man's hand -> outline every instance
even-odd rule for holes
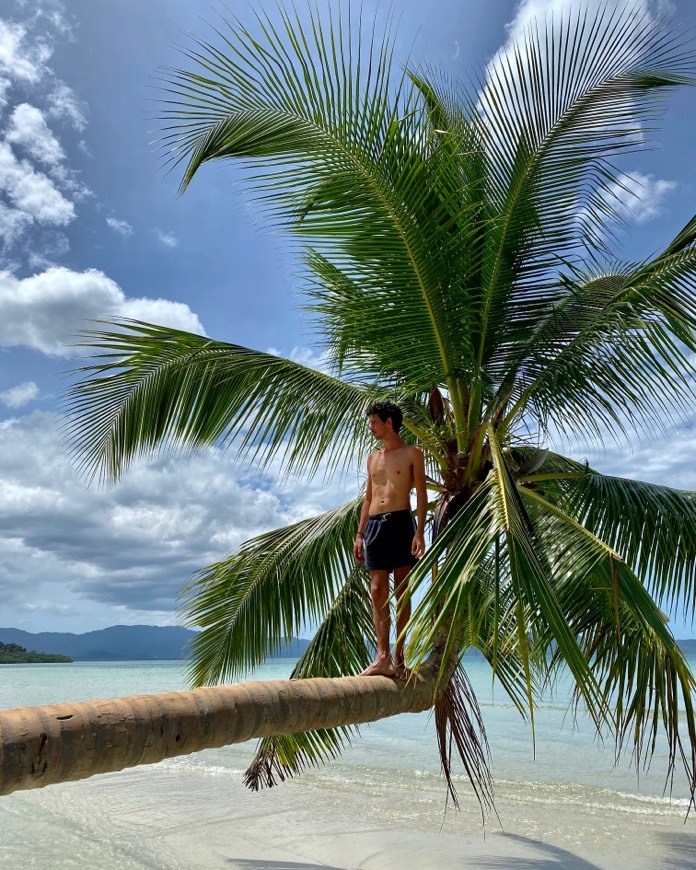
[[[424,538],[423,534],[417,532],[414,536],[411,551],[412,555],[417,558],[421,558],[425,550],[425,545]]]
[[[357,535],[355,539],[353,550],[353,554],[356,561],[360,563],[364,562],[363,542],[363,538],[361,535]]]

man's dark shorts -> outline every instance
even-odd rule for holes
[[[370,515],[363,538],[365,565],[368,570],[392,570],[405,566],[413,567],[418,560],[412,555],[411,550],[416,527],[412,512],[408,509],[386,513]]]

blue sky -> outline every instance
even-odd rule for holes
[[[154,145],[160,68],[185,64],[175,45],[191,46],[190,33],[206,39],[224,6],[194,0],[4,0],[0,9],[0,589],[4,606],[0,623],[30,630],[85,631],[116,623],[175,623],[176,596],[191,572],[226,554],[245,539],[268,528],[316,513],[353,496],[360,475],[327,486],[281,483],[252,469],[234,468],[230,457],[213,451],[189,460],[169,456],[135,468],[110,492],[87,488],[75,478],[60,440],[57,395],[77,361],[73,337],[95,316],[124,315],[165,323],[313,363],[320,353],[297,306],[297,265],[286,244],[261,224],[232,167],[204,169],[184,197],[176,197],[177,174],[167,175]],[[469,0],[437,0],[428,6],[410,0],[399,5],[398,49],[404,60],[410,50],[461,79],[482,68],[531,17],[568,8],[564,0]],[[694,91],[672,98],[653,150],[627,157],[623,167],[637,196],[627,200],[627,226],[616,249],[626,258],[643,258],[666,243],[693,214]],[[646,431],[643,441],[597,454],[580,445],[573,455],[588,456],[600,470],[695,490],[693,417],[666,438]],[[691,25],[687,0],[669,4],[644,1],[637,6],[671,11],[678,20]],[[227,8],[247,22],[252,18],[252,5],[230,1]],[[694,636],[693,628],[675,621],[676,636]],[[376,3],[364,2],[364,16],[374,16]],[[383,18],[389,5],[380,3],[377,14]]]

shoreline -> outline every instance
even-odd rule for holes
[[[52,836],[42,845],[51,851],[57,839],[66,864],[50,851],[36,866],[73,867],[77,856],[85,866],[108,866],[116,870],[155,868],[162,870],[360,870],[454,870],[458,868],[555,868],[586,870],[629,866],[634,870],[652,870],[656,867],[689,870],[696,868],[696,817],[686,817],[680,804],[640,812],[640,807],[608,812],[613,793],[607,791],[604,803],[582,802],[571,786],[560,790],[543,783],[498,784],[496,804],[503,828],[492,816],[483,828],[478,804],[462,782],[460,810],[444,810],[444,781],[406,790],[400,782],[375,783],[354,770],[348,779],[324,770],[310,772],[267,791],[252,793],[242,785],[241,770],[204,767],[193,769],[174,761],[12,795],[0,801],[0,819],[13,801],[14,827],[3,822],[4,848],[25,844],[21,821],[41,816]],[[100,832],[101,842],[95,843],[95,830]],[[101,858],[89,853],[98,847]]]
[[[431,715],[413,714],[380,720],[366,727],[338,759],[269,790],[253,793],[243,786],[242,775],[254,755],[255,743],[236,744],[75,782],[12,794],[0,800],[0,867],[105,868],[112,870],[377,870],[448,870],[452,868],[610,870],[696,870],[696,811],[686,820],[687,790],[678,770],[673,800],[661,796],[667,757],[660,742],[650,772],[637,775],[628,755],[617,765],[612,745],[605,745],[582,718],[567,722],[567,696],[562,690],[541,702],[534,749],[528,728],[510,703],[491,687],[489,670],[473,663],[468,670],[482,707],[492,753],[496,806],[501,823],[492,814],[482,827],[480,809],[460,766],[455,775],[462,810],[445,809],[445,783],[440,771]],[[30,665],[3,671],[0,700],[33,704],[74,697],[116,696],[178,688],[182,680],[180,663],[139,665]],[[255,678],[281,677],[288,664],[266,665]]]

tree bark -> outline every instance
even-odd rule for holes
[[[0,795],[88,777],[255,738],[373,721],[404,712],[419,712],[433,706],[437,671],[426,664],[407,684],[385,677],[354,677],[256,682],[201,688],[186,692],[170,692],[0,711]]]

